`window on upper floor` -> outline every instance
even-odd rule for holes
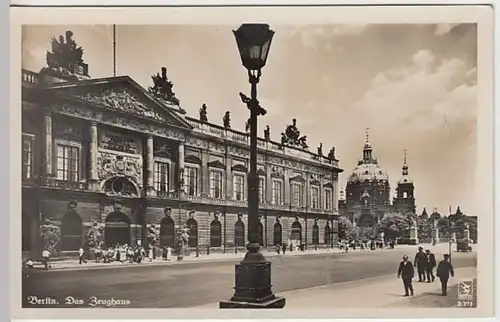
[[[272,203],[275,205],[282,205],[282,197],[283,193],[282,186],[283,184],[281,180],[277,180],[275,178],[272,182]]]
[[[292,185],[293,197],[292,204],[296,207],[303,207],[304,205],[304,185],[300,183],[293,183]]]
[[[223,199],[223,171],[217,170],[211,170],[210,173],[210,196],[214,198],[221,199]]]
[[[242,201],[245,199],[245,175],[241,173],[235,173],[233,176],[233,197],[235,200]]]
[[[23,143],[22,160],[22,179],[32,179],[33,177],[34,154],[34,135],[24,134],[22,136]]]
[[[61,143],[56,143],[56,178],[60,180],[69,181],[75,182],[80,180],[80,170],[81,150],[79,146],[77,146]]]
[[[311,189],[311,208],[314,209],[318,209],[320,208],[320,204],[319,199],[320,198],[319,187],[315,186],[312,186]]]
[[[166,162],[155,161],[154,166],[154,189],[158,192],[168,192],[169,190],[170,168],[170,164]]]
[[[186,166],[185,169],[185,181],[186,193],[194,196],[198,194],[198,171],[199,171],[198,167],[190,166]]]
[[[326,188],[325,191],[325,209],[327,210],[331,210],[332,208],[332,190],[328,188]]]
[[[265,194],[265,177],[261,176],[259,178],[259,202],[261,203],[265,203]]]

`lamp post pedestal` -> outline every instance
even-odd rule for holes
[[[286,303],[285,298],[277,297],[272,293],[271,276],[271,263],[265,259],[260,252],[253,253],[249,251],[242,262],[235,267],[235,292],[233,297],[228,301],[221,301],[218,308],[247,308],[251,309],[264,308],[274,308],[279,309],[284,307]]]

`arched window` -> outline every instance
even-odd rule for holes
[[[301,243],[302,241],[302,227],[300,223],[301,222],[296,221],[292,224],[291,239],[294,241]]]
[[[221,247],[222,243],[222,229],[221,222],[217,219],[215,219],[211,222],[210,227],[210,247]]]
[[[175,241],[175,225],[173,219],[169,217],[164,217],[161,222],[160,225],[160,246],[167,246],[173,248],[174,248],[176,244]]]
[[[318,245],[319,243],[319,227],[317,223],[314,223],[313,227],[312,228],[312,241],[313,245]]]
[[[240,220],[239,220],[235,223],[234,230],[235,242],[235,246],[239,247],[244,246],[245,246],[245,224]]]
[[[71,251],[78,250],[82,244],[82,232],[83,228],[82,225],[82,221],[80,217],[77,213],[73,212],[68,212],[63,216],[61,224],[61,251]]]
[[[329,224],[327,223],[325,227],[324,234],[324,243],[328,245],[332,244],[331,243],[331,230]]]
[[[122,245],[126,244],[130,245],[131,241],[130,222],[128,218],[124,213],[118,212],[112,212],[106,217],[105,228],[105,244],[109,247],[118,244]]]
[[[259,244],[259,245],[264,246],[264,232],[263,234],[264,230],[263,225],[262,223],[259,223],[258,228]]]
[[[107,180],[104,185],[104,192],[109,195],[128,196],[132,197],[136,197],[139,195],[137,190],[134,184],[128,179],[124,177],[115,177]]]
[[[274,224],[273,231],[273,244],[276,245],[281,245],[282,243],[282,225],[278,222]]]
[[[189,230],[189,235],[188,246],[190,247],[194,247],[198,246],[198,225],[196,220],[192,218],[189,218],[186,223]]]

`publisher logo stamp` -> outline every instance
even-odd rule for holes
[[[471,280],[463,280],[458,283],[458,287],[457,306],[460,307],[474,307],[476,306],[475,301],[474,286],[474,282]]]

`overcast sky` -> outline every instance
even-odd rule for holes
[[[416,186],[417,212],[425,206],[429,212],[435,207],[444,214],[460,205],[465,213],[478,215],[475,194],[477,90],[476,81],[476,26],[472,24],[410,25],[322,25],[301,27],[271,26],[276,32],[267,63],[258,88],[258,98],[269,114],[259,118],[259,134],[269,124],[273,140],[279,141],[281,133],[294,117],[301,133],[307,135],[312,151],[322,142],[326,154],[333,144],[344,173],[339,177],[342,190],[362,151],[365,139],[365,129],[369,128],[370,140],[381,167],[388,173],[393,191],[400,176],[404,149],[408,150],[409,173]],[[144,87],[152,85],[151,76],[166,66],[176,94],[189,115],[197,117],[201,104],[207,103],[209,121],[220,124],[225,110],[231,111],[233,128],[243,130],[248,114],[238,95],[240,91],[250,93],[246,72],[242,67],[231,30],[239,26],[116,26],[117,75],[128,75]],[[50,48],[50,37],[62,35],[68,28],[74,32],[74,40],[84,48],[84,59],[89,65],[89,74],[94,78],[109,77],[113,74],[112,26],[31,26],[23,29],[23,68],[38,71],[46,65],[45,54]]]

